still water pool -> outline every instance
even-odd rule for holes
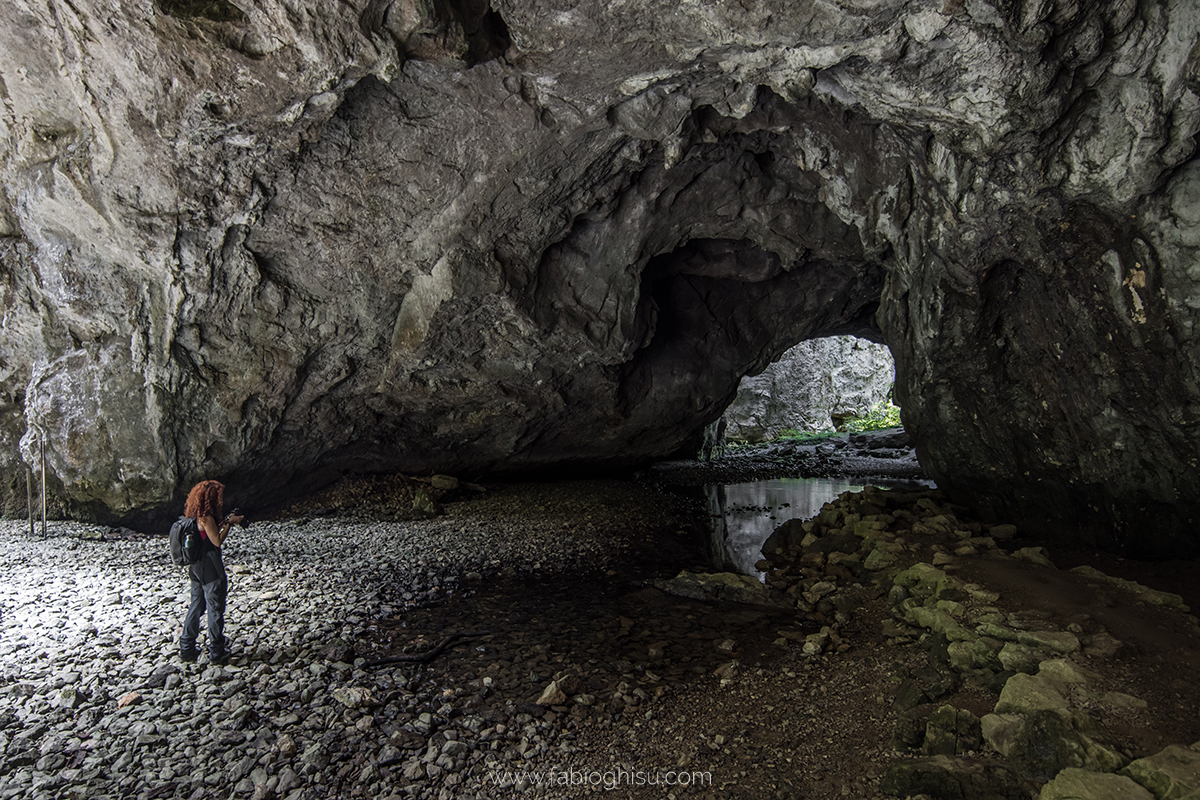
[[[935,485],[930,481],[887,481],[846,478],[785,478],[726,485],[710,485],[705,487],[713,537],[710,548],[712,561],[717,569],[762,577],[762,573],[753,566],[762,558],[761,546],[777,527],[792,518],[808,519],[816,515],[823,505],[846,491],[860,491],[867,485],[886,487],[926,487]]]

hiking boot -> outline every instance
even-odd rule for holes
[[[197,661],[200,652],[196,649],[191,649],[189,650],[180,650],[180,656],[181,660],[187,663],[193,663]]]
[[[211,647],[209,651],[210,660],[213,664],[222,665],[228,664],[230,657],[230,651],[232,643],[228,637],[222,637],[222,648],[218,651]]]

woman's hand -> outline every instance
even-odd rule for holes
[[[220,547],[228,530],[228,525],[219,526],[214,517],[205,515],[197,520],[198,524],[204,531],[209,541],[215,546]]]
[[[214,518],[210,516],[201,517],[197,522],[205,532],[210,542],[217,547],[221,547],[232,525],[240,522],[244,519],[244,515],[234,515],[230,514],[219,526]]]

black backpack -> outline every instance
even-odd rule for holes
[[[171,559],[174,564],[181,566],[189,566],[200,561],[203,552],[202,541],[196,519],[181,516],[171,527],[169,535],[169,542]]]

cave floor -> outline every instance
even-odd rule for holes
[[[0,524],[0,548],[11,566],[0,586],[0,797],[87,796],[91,797],[420,798],[424,800],[507,797],[880,798],[888,766],[913,752],[892,750],[905,684],[932,671],[928,637],[896,636],[889,571],[862,573],[838,587],[842,620],[825,611],[684,597],[665,591],[665,578],[707,570],[707,511],[693,495],[641,479],[438,486],[427,477],[355,477],[235,534],[225,558],[231,581],[228,627],[235,653],[229,667],[181,664],[174,650],[185,599],[177,570],[166,568],[163,537],[57,522],[46,539],[10,522]],[[946,542],[913,534],[895,568],[942,558],[943,569],[1000,596],[993,604],[1008,615],[1092,633],[1102,630],[1124,645],[1108,656],[1078,651],[1069,657],[1095,675],[1098,690],[1134,695],[1145,707],[1095,711],[1109,742],[1132,758],[1200,741],[1200,632],[1191,614],[1142,602],[1129,588],[993,551],[951,557]],[[1086,562],[1158,590],[1194,592],[1195,564],[1138,564],[1084,551],[1051,552],[1063,568]],[[983,716],[995,708],[998,686],[964,681],[952,684],[936,700]],[[466,635],[426,662],[372,663],[396,655],[419,655],[457,633]],[[836,634],[820,654],[805,654],[806,638],[836,620]],[[422,491],[441,511],[430,519],[415,519],[413,502]],[[72,679],[82,688],[71,705],[61,693]],[[186,746],[193,735],[206,742],[203,754]],[[1003,545],[1009,553],[1030,543],[1019,538]]]
[[[414,681],[456,688],[473,712],[539,733],[534,741],[554,746],[528,758],[508,750],[486,779],[504,786],[515,782],[531,796],[576,797],[602,792],[609,797],[796,798],[883,798],[879,784],[890,763],[907,754],[891,749],[898,678],[928,667],[927,649],[888,641],[879,623],[888,618],[887,588],[869,583],[851,589],[858,607],[838,632],[840,646],[818,656],[804,655],[800,646],[825,620],[810,614],[743,604],[690,599],[663,593],[652,582],[682,569],[705,570],[696,513],[676,497],[659,503],[642,495],[613,499],[613,516],[598,519],[591,502],[580,504],[588,513],[573,515],[572,491],[591,492],[580,483],[561,486],[514,484],[445,505],[449,517],[496,514],[515,505],[541,509],[550,495],[564,531],[592,527],[608,536],[614,555],[603,571],[515,574],[471,575],[444,601],[409,610],[402,619],[380,621],[364,644],[376,653],[425,650],[450,632],[486,632],[451,648],[427,665],[395,665]],[[1199,740],[1200,638],[1193,616],[1140,602],[1118,588],[1097,586],[1077,574],[1003,557],[962,558],[948,570],[1001,595],[997,605],[1008,611],[1062,622],[1094,620],[1126,645],[1115,659],[1077,657],[1111,691],[1123,691],[1147,702],[1145,710],[1103,718],[1112,741],[1130,757],[1150,756],[1169,744],[1191,745]],[[1194,573],[1195,564],[1147,565],[1076,551],[1062,555],[1073,565],[1095,561],[1111,574],[1140,580],[1155,589],[1178,591]],[[939,700],[984,716],[995,706],[999,688],[964,684]],[[568,689],[569,699],[537,701],[552,679]],[[938,547],[917,542],[910,560],[930,559]]]

